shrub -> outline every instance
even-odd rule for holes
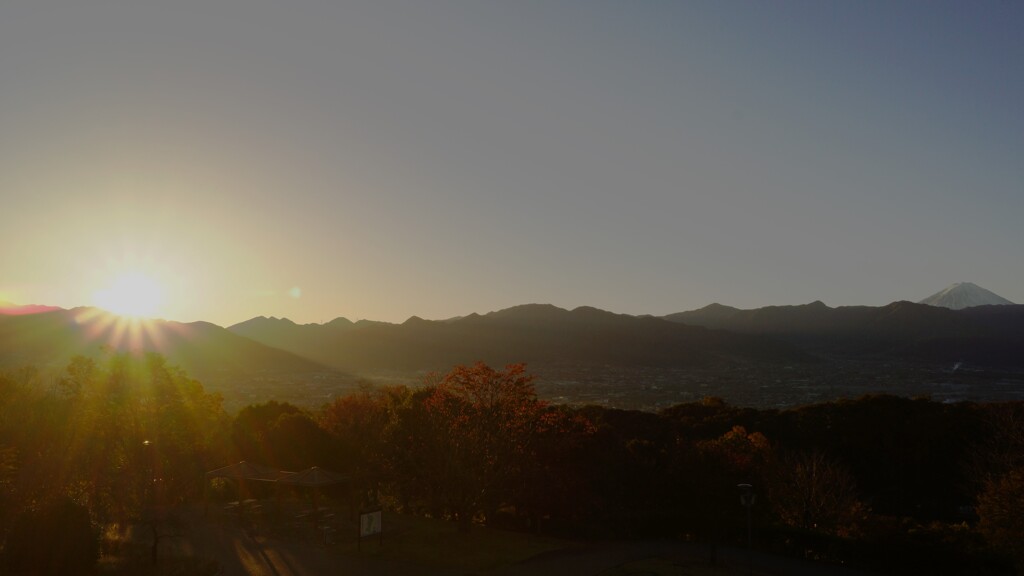
[[[60,498],[36,509],[24,512],[15,520],[8,535],[3,556],[3,564],[11,574],[56,575],[89,574],[94,571],[99,556],[99,535],[92,523],[88,510],[67,498]]]

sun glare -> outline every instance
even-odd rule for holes
[[[150,317],[159,313],[164,297],[163,290],[160,284],[151,277],[137,272],[132,272],[118,275],[108,287],[94,293],[94,302],[99,307],[123,316],[142,317]]]

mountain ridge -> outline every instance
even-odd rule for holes
[[[721,306],[671,314],[663,317],[667,320],[731,332],[769,336],[795,345],[802,349],[841,355],[881,354],[897,359],[910,358],[927,361],[952,362],[966,360],[988,365],[1024,365],[1024,305],[985,305],[956,310],[903,300],[879,307],[859,306],[828,307],[818,302],[793,306],[774,306],[745,310]]]
[[[212,323],[202,321],[185,323],[163,320],[132,321],[91,307],[81,307],[70,309],[59,309],[29,314],[0,316],[0,364],[11,366],[30,364],[61,365],[74,355],[99,356],[105,348],[128,352],[159,352],[195,377],[216,377],[228,374],[250,374],[262,372],[312,372],[329,370],[325,366],[307,358],[257,342]]]
[[[427,320],[414,316],[400,324],[378,323],[355,324],[351,330],[328,332],[316,326],[290,327],[257,333],[251,330],[252,324],[242,323],[229,327],[260,341],[297,353],[304,350],[311,359],[348,371],[391,369],[420,370],[445,368],[455,364],[482,360],[497,365],[515,362],[672,366],[706,366],[731,358],[752,361],[768,361],[772,359],[807,360],[801,354],[785,345],[750,336],[721,333],[698,327],[680,325],[655,318],[613,313],[588,306],[568,310],[549,304],[525,304],[491,312],[441,320]]]
[[[835,356],[910,359],[944,362],[966,360],[998,364],[1024,365],[1016,349],[1024,349],[1024,305],[979,306],[958,310],[898,300],[885,306],[829,306],[817,299],[807,304],[741,309],[714,302],[700,309],[661,316],[620,314],[584,305],[569,310],[550,304],[531,303],[441,320],[429,320],[413,315],[401,323],[336,318],[326,323],[299,324],[287,318],[258,316],[225,328],[205,322],[184,324],[160,320],[143,323],[151,328],[136,335],[140,348],[163,352],[185,369],[201,374],[229,370],[244,372],[275,369],[308,372],[325,370],[364,374],[392,370],[411,372],[446,369],[453,365],[483,361],[496,365],[518,362],[553,365],[694,368],[765,363],[813,363]],[[41,357],[57,343],[58,347],[82,349],[103,343],[126,347],[116,316],[89,308],[0,316],[0,362]]]

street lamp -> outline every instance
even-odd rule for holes
[[[151,559],[154,566],[158,563],[158,555],[160,536],[157,523],[158,509],[158,500],[156,480],[156,456],[154,443],[147,439],[143,441],[142,445],[148,461],[148,473],[146,481],[147,490],[146,488],[149,511],[143,515],[148,518],[151,523],[153,542],[151,548]]]
[[[744,483],[738,485],[740,492],[740,499],[741,505],[747,509],[748,555],[748,573],[752,573],[752,508],[756,501],[756,496],[753,491],[753,485]]]
[[[154,480],[155,470],[155,464],[154,462],[155,456],[153,443],[149,440],[144,440],[142,443],[143,448],[148,467],[148,473],[147,484],[151,486],[149,491],[152,491],[152,484]]]

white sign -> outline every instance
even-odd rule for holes
[[[382,515],[380,510],[375,511],[360,513],[360,537],[366,537],[382,533]]]

